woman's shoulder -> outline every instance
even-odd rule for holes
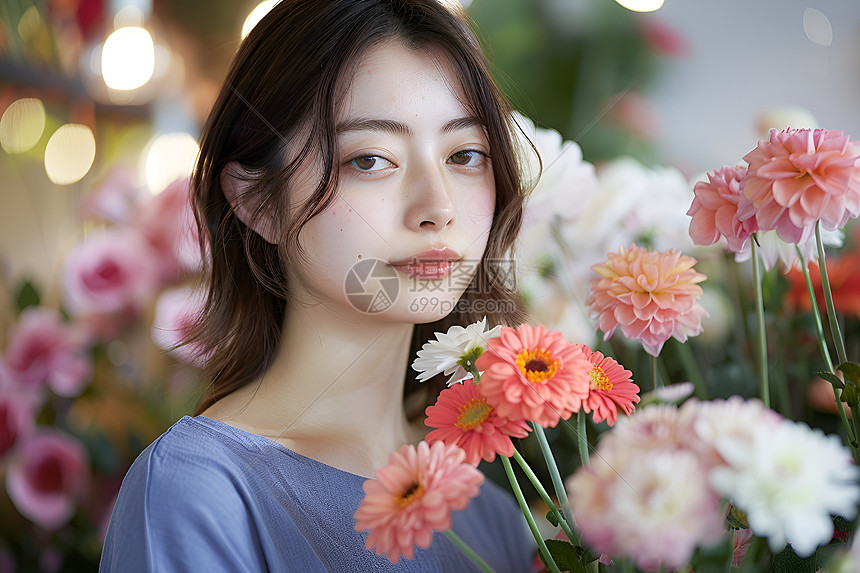
[[[265,554],[259,542],[259,529],[271,500],[258,494],[268,464],[264,457],[273,454],[250,438],[231,434],[228,427],[220,428],[215,421],[183,417],[147,447],[132,464],[123,481],[109,525],[102,557],[101,571],[122,570],[121,563],[138,563],[142,570],[197,570],[200,563],[236,564],[236,571],[264,569]],[[291,531],[289,522],[284,521],[281,532],[287,536]]]

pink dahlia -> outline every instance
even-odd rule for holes
[[[465,450],[468,463],[476,465],[483,459],[491,463],[497,454],[509,457],[514,454],[514,446],[511,437],[525,438],[530,430],[525,420],[510,420],[500,416],[481,393],[475,384],[468,381],[463,384],[457,384],[442,390],[435,404],[426,409],[427,418],[425,423],[428,427],[436,428],[427,435],[426,441],[431,444],[437,441],[441,441],[447,444],[455,444]]]
[[[590,383],[590,390],[587,398],[582,405],[583,410],[587,413],[593,412],[593,419],[596,424],[606,419],[609,426],[613,426],[617,420],[619,407],[627,416],[631,414],[634,408],[634,404],[640,402],[639,387],[631,381],[632,373],[624,368],[612,358],[591,350],[588,346],[578,344],[592,366],[589,371]]]
[[[694,188],[695,197],[687,214],[692,218],[688,232],[696,245],[709,245],[718,241],[721,236],[725,237],[729,251],[736,253],[740,251],[751,235],[757,230],[754,218],[742,221],[738,218],[739,204],[747,200],[743,193],[743,180],[747,171],[747,167],[724,167],[707,175],[708,182],[698,181]]]
[[[67,523],[75,511],[78,498],[84,493],[88,480],[88,457],[81,443],[61,431],[44,429],[37,432],[20,446],[20,454],[9,467],[6,479],[7,490],[11,499],[22,515],[46,529],[53,530]]]
[[[389,455],[389,464],[376,471],[376,479],[368,479],[363,485],[365,495],[355,513],[355,531],[369,530],[366,545],[367,550],[375,546],[377,556],[385,553],[391,562],[397,564],[401,555],[408,559],[413,559],[415,545],[426,549],[432,544],[433,531],[445,531],[451,528],[451,511],[466,509],[470,499],[478,495],[485,477],[476,467],[466,462],[466,453],[456,445],[437,442],[431,445],[423,441],[416,446],[406,444]]]
[[[744,157],[749,166],[743,192],[750,201],[741,205],[738,216],[742,220],[754,218],[761,230],[775,230],[782,240],[789,243],[805,242],[813,233],[815,223],[820,220],[826,229],[842,228],[850,217],[860,215],[860,144],[851,141],[841,131],[818,129],[788,129],[781,131],[771,129],[768,141],[759,141],[758,146]]]
[[[585,542],[597,553],[605,553],[615,557],[630,557],[638,568],[647,571],[676,571],[687,565],[697,547],[714,543],[723,536],[723,516],[719,510],[719,498],[709,486],[706,469],[692,452],[685,450],[665,450],[657,448],[633,448],[606,450],[600,446],[590,465],[581,467],[566,483],[574,518]]]
[[[521,325],[517,330],[504,326],[499,337],[489,340],[487,350],[476,361],[477,368],[483,372],[479,386],[480,392],[497,411],[500,416],[513,420],[523,419],[533,421],[545,427],[555,427],[561,419],[567,419],[573,412],[577,412],[589,393],[591,365],[577,346],[567,341],[559,331],[548,331],[542,326]]]
[[[591,280],[591,293],[586,301],[597,316],[599,329],[604,332],[604,339],[608,339],[619,325],[627,338],[640,340],[645,350],[656,357],[665,343],[671,336],[682,342],[702,331],[701,319],[708,314],[696,299],[704,292],[699,285],[706,277],[692,268],[697,260],[672,249],[662,252],[646,250],[634,244],[628,249],[621,248],[618,253],[608,253],[608,262],[591,267],[601,277]]]
[[[638,410],[631,416],[620,419],[612,431],[602,434],[600,443],[601,451],[628,450],[626,449],[641,450],[661,449],[670,450],[688,449],[688,435],[691,431],[689,421],[680,416],[678,407],[673,404],[655,404]]]

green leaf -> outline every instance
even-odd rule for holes
[[[845,385],[842,392],[841,401],[846,403],[853,408],[860,403],[860,393],[858,393],[858,385],[860,385],[860,366],[851,362],[845,362],[839,365],[837,369],[841,371],[845,380]]]
[[[581,561],[581,550],[574,546],[568,542],[559,540],[549,539],[546,544],[553,558],[561,571],[569,571],[572,573],[588,573],[588,571]]]
[[[556,512],[552,511],[548,511],[545,517],[554,527],[558,527],[559,526],[559,522],[556,517]]]
[[[815,375],[822,379],[831,383],[835,388],[840,389],[844,388],[845,386],[844,382],[834,374],[827,372],[816,372]]]
[[[734,529],[745,529],[749,528],[748,520],[745,513],[734,506],[732,506],[726,517],[726,523],[729,528]]]
[[[19,289],[16,299],[16,304],[19,311],[22,311],[29,306],[39,306],[41,297],[39,292],[31,282],[25,280]]]
[[[817,552],[808,558],[802,558],[797,555],[789,545],[781,552],[774,555],[773,566],[774,573],[815,573],[818,569],[818,563]]]
[[[846,380],[856,387],[860,387],[860,365],[852,362],[846,361],[836,368],[842,372]]]

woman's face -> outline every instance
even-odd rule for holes
[[[475,274],[485,248],[494,213],[495,191],[488,140],[483,127],[463,104],[458,82],[445,57],[432,58],[426,51],[409,49],[398,41],[389,41],[370,49],[360,61],[337,119],[339,165],[339,182],[336,200],[304,226],[298,240],[308,254],[308,261],[291,270],[291,289],[299,303],[328,305],[337,314],[397,322],[422,323],[434,321],[450,313]],[[292,208],[309,198],[319,178],[309,169],[297,174],[290,189]]]

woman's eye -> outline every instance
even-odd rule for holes
[[[449,159],[451,163],[462,166],[478,166],[486,159],[486,155],[480,151],[472,150],[465,150],[454,153]]]
[[[382,157],[369,155],[367,156],[363,156],[357,157],[350,162],[357,170],[365,172],[371,172],[383,169],[392,165],[392,163]]]

